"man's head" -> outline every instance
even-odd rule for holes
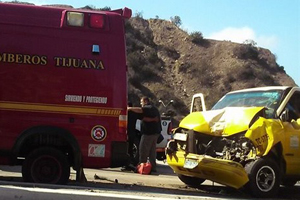
[[[149,98],[147,97],[142,97],[140,101],[141,106],[143,107],[145,105],[149,104],[150,102]]]

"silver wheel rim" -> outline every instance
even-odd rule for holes
[[[274,187],[276,179],[276,175],[273,169],[269,166],[262,166],[258,171],[256,175],[256,184],[260,190],[264,192],[268,192]]]
[[[133,144],[133,150],[132,151],[134,159],[137,155],[138,153],[138,148],[136,144]]]

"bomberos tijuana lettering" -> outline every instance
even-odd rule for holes
[[[57,56],[53,58],[54,64],[57,67],[75,68],[90,69],[94,69],[101,70],[105,69],[102,60],[90,59],[73,58],[67,57],[61,57]],[[34,65],[40,65],[44,66],[48,64],[48,57],[44,55],[36,55],[13,53],[0,53],[0,62],[5,63],[23,64]]]

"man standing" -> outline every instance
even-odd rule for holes
[[[156,148],[157,140],[162,129],[161,125],[160,114],[157,108],[151,104],[149,98],[147,97],[143,97],[140,101],[142,107],[128,107],[128,111],[132,111],[138,113],[142,113],[143,115],[141,126],[141,134],[142,134],[140,143],[139,148],[139,162],[142,163],[146,163],[149,157],[149,160],[152,166],[152,168],[151,172],[156,172]]]

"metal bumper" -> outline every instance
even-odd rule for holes
[[[209,180],[231,187],[238,189],[245,185],[249,181],[248,176],[246,172],[241,164],[233,161],[213,158],[209,156],[193,154],[191,153],[187,154],[183,151],[178,151],[171,153],[167,154],[167,162],[169,166],[173,169],[176,174],[200,178]]]

